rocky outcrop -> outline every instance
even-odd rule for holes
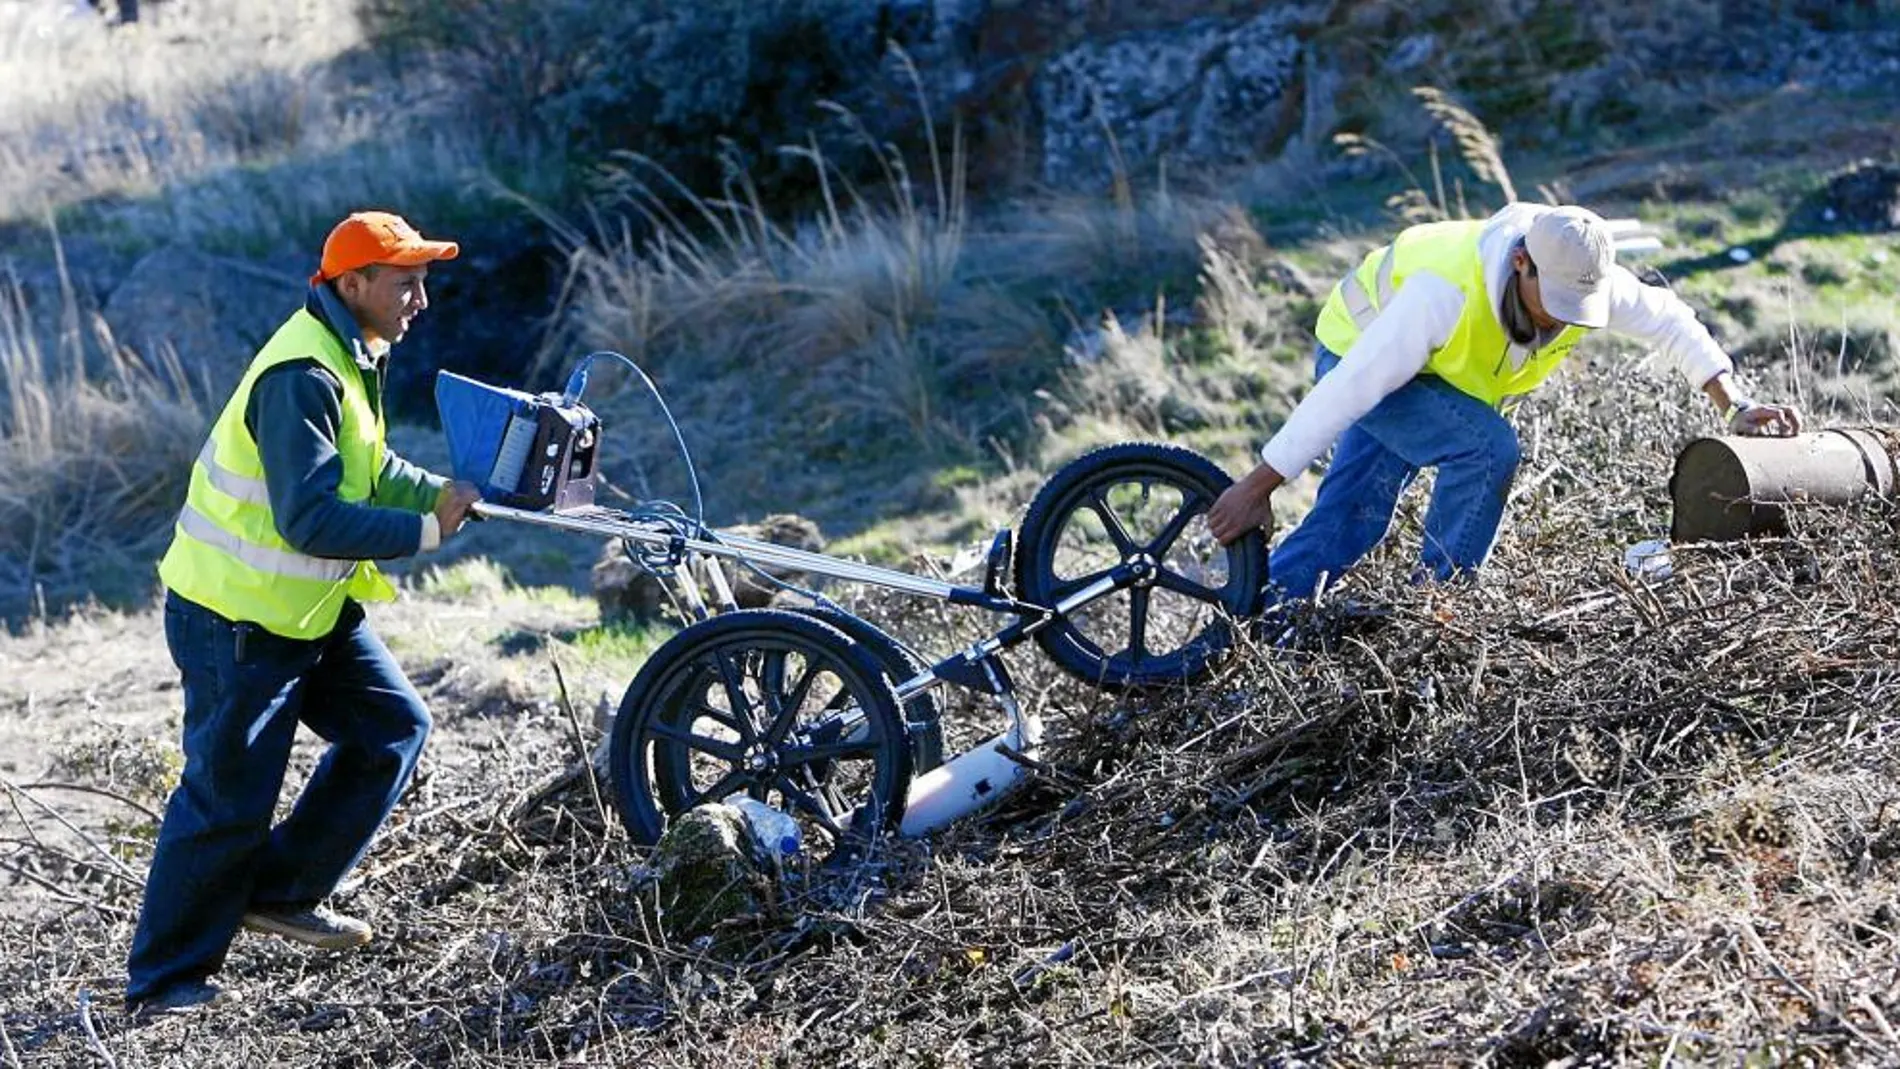
[[[1319,144],[1343,121],[1353,129],[1423,136],[1416,108],[1391,106],[1395,91],[1430,83],[1458,96],[1485,122],[1530,141],[1590,128],[1608,116],[1692,114],[1709,100],[1796,84],[1848,91],[1885,85],[1900,77],[1900,34],[1864,5],[1755,0],[1665,6],[1621,0],[1583,8],[1553,0],[1486,6],[1454,0],[1177,0],[724,0],[652,5],[516,5],[487,0],[496,15],[484,32],[457,18],[405,16],[390,25],[460,59],[471,92],[503,121],[568,135],[574,152],[595,158],[632,148],[699,191],[716,188],[741,167],[764,195],[812,193],[810,160],[784,145],[814,145],[841,170],[875,172],[875,150],[889,144],[915,154],[933,133],[940,149],[956,127],[973,188],[1025,179],[1095,189],[1116,169],[1137,178],[1232,161],[1268,160],[1292,142]],[[521,79],[515,42],[524,37],[552,80],[545,84]],[[843,106],[853,120],[840,124],[828,104]]]
[[[1163,160],[1180,167],[1258,158],[1279,148],[1301,125],[1306,44],[1334,3],[1243,3],[1230,0],[1187,0],[1169,5],[1093,0],[913,0],[887,5],[905,15],[883,23],[914,61],[940,126],[954,119],[964,125],[979,174],[988,165],[1019,168],[1026,157],[1044,182],[1058,186],[1102,187],[1117,171],[1150,175]],[[860,92],[855,102],[872,108],[873,126],[898,131],[914,120],[902,98]]]
[[[1436,84],[1464,97],[1486,122],[1534,139],[1590,126],[1604,114],[1694,108],[1709,99],[1794,85],[1847,93],[1876,89],[1900,81],[1900,31],[1859,5],[1742,0],[1720,5],[1611,4],[1587,13],[1547,0],[1488,15],[1453,0],[1392,4],[1382,0],[1316,0],[1273,3],[1194,0],[1165,4],[1112,0],[904,0],[875,6],[893,14],[860,25],[882,30],[914,56],[939,117],[964,120],[979,167],[987,156],[1033,167],[1051,185],[1092,187],[1117,165],[1132,175],[1153,175],[1162,159],[1175,174],[1199,165],[1270,158],[1295,140],[1320,145],[1338,122],[1334,107],[1367,85]],[[886,131],[901,137],[909,113],[871,109]],[[1360,122],[1378,122],[1375,97],[1356,99]],[[879,98],[851,87],[841,97],[872,104]]]
[[[1191,25],[1087,42],[1054,57],[1035,77],[1035,96],[1042,120],[1041,159],[1043,180],[1058,187],[1101,184],[1118,168],[1148,169],[1161,161],[1184,166],[1231,163],[1257,158],[1278,148],[1298,127],[1302,111],[1300,84],[1303,30],[1311,25],[1307,13],[1299,8],[1277,8],[1237,23],[1207,20]]]
[[[228,258],[211,256],[180,246],[168,246],[144,255],[111,290],[102,312],[117,341],[151,358],[168,348],[176,352],[183,370],[206,383],[220,397],[234,384],[255,352],[302,301],[305,281],[289,272]]]

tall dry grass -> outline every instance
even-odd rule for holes
[[[56,308],[35,307],[16,275],[0,277],[0,463],[0,619],[18,621],[45,616],[47,606],[98,597],[135,599],[154,588],[151,565],[170,537],[172,514],[182,501],[190,467],[208,420],[202,397],[171,351],[144,358],[116,341],[102,316],[84,311],[68,283]]]
[[[1407,185],[1387,199],[1387,208],[1408,223],[1472,217],[1487,210],[1481,205],[1474,210],[1462,177],[1455,175],[1448,181],[1439,150],[1439,136],[1450,139],[1459,157],[1476,181],[1496,187],[1506,205],[1520,199],[1503,157],[1501,145],[1495,133],[1477,116],[1442,88],[1418,85],[1410,91],[1435,131],[1425,142],[1429,182],[1419,176],[1396,150],[1368,134],[1349,131],[1334,134],[1333,141],[1347,157],[1377,156],[1393,164],[1406,177]]]
[[[855,181],[811,144],[790,151],[810,166],[818,193],[815,209],[802,215],[766,206],[736,160],[723,187],[712,194],[686,188],[647,160],[625,156],[609,175],[609,195],[595,203],[592,233],[571,227],[574,320],[586,345],[617,348],[652,369],[688,424],[688,433],[726,508],[782,507],[788,497],[818,500],[800,508],[839,518],[841,492],[847,485],[861,521],[868,497],[883,507],[907,508],[905,483],[927,478],[934,467],[1022,455],[1052,390],[1062,390],[1065,337],[1099,324],[1105,309],[1150,303],[1163,283],[1191,287],[1199,259],[1197,238],[1225,206],[1155,191],[1096,198],[1051,198],[976,211],[970,208],[960,138],[955,130],[931,133],[936,150],[915,161],[863,139],[876,164],[870,181]],[[789,475],[816,462],[851,474],[803,481]],[[863,475],[901,460],[906,470]],[[1136,432],[1138,417],[1109,437]]]
[[[35,222],[45,211],[83,215],[90,230],[139,248],[178,242],[255,255],[304,244],[342,210],[371,203],[432,204],[465,200],[471,176],[485,167],[470,125],[424,122],[436,105],[433,88],[422,80],[368,67],[353,52],[364,43],[348,0],[253,3],[242,0],[193,0],[189,3],[153,5],[139,24],[120,26],[82,15],[52,16],[58,4],[10,10],[39,13],[0,18],[0,222]]]
[[[725,189],[706,197],[686,189],[645,159],[627,155],[609,173],[610,194],[600,208],[617,219],[595,239],[578,241],[574,262],[583,330],[591,344],[611,345],[662,368],[687,360],[703,374],[756,364],[762,377],[824,375],[835,408],[848,415],[894,416],[907,432],[928,439],[948,432],[932,380],[957,374],[959,367],[934,360],[932,324],[960,318],[959,270],[967,220],[959,152],[919,177],[895,154],[880,153],[883,181],[876,190],[852,183],[813,147],[796,150],[811,165],[821,196],[818,212],[806,218],[783,219],[766,207],[735,160]]]

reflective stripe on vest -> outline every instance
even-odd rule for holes
[[[242,475],[218,463],[216,455],[216,443],[212,437],[208,437],[197,458],[197,463],[203,467],[208,481],[216,489],[230,497],[253,504],[269,505],[268,487],[264,480]]]
[[[1485,225],[1480,220],[1417,225],[1400,232],[1389,246],[1370,252],[1335,288],[1322,309],[1314,331],[1321,343],[1347,360],[1360,333],[1378,317],[1412,274],[1427,272],[1456,287],[1464,297],[1462,312],[1443,342],[1430,353],[1422,372],[1439,377],[1468,395],[1496,406],[1509,397],[1528,393],[1550,375],[1588,330],[1574,326],[1566,327],[1539,348],[1514,361],[1510,341],[1493,306],[1478,245]]]
[[[160,577],[170,590],[231,620],[255,622],[275,634],[308,640],[329,634],[347,600],[390,600],[396,590],[372,562],[316,557],[302,553],[285,541],[273,517],[261,457],[245,420],[252,388],[261,375],[280,364],[312,359],[339,382],[341,416],[335,444],[343,468],[336,495],[345,503],[371,500],[385,449],[383,425],[355,360],[335,333],[305,310],[294,314],[260,350],[212,427],[194,463],[190,488],[177,520],[173,541],[160,565]]]
[[[1358,328],[1363,331],[1376,319],[1379,310],[1389,303],[1394,291],[1393,280],[1396,258],[1396,245],[1388,245],[1379,267],[1376,283],[1378,297],[1376,304],[1371,300],[1356,271],[1348,274],[1340,283],[1340,295],[1347,311]]]
[[[252,568],[275,575],[340,583],[354,575],[357,565],[354,561],[316,557],[249,543],[222,529],[188,503],[182,508],[177,520],[177,527],[188,535],[228,554]]]

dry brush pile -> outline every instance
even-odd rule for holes
[[[1483,583],[1425,590],[1405,582],[1417,501],[1407,503],[1396,550],[1372,559],[1340,593],[1383,614],[1327,609],[1294,650],[1255,640],[1213,680],[1190,691],[1110,698],[1063,681],[1030,653],[1012,663],[1053,730],[1035,784],[990,815],[847,872],[794,872],[776,913],[746,922],[724,953],[669,942],[643,918],[640,858],[573,766],[579,726],[555,704],[468,744],[449,694],[433,695],[443,724],[422,778],[342,901],[378,918],[384,937],[357,955],[311,954],[241,937],[225,973],[250,997],[238,1009],[136,1028],[116,1007],[136,891],[82,842],[58,855],[9,842],[8,865],[34,873],[43,909],[0,912],[6,1064],[514,1065],[1391,1063],[1598,1064],[1672,1057],[1844,1064],[1900,1059],[1895,956],[1900,893],[1900,518],[1891,507],[1797,511],[1793,536],[1746,547],[1677,547],[1669,578],[1631,576],[1620,551],[1665,525],[1669,455],[1708,419],[1678,402],[1680,383],[1584,367],[1519,416],[1527,458],[1514,520]],[[865,607],[906,639],[946,636],[939,612],[879,601]],[[15,802],[47,841],[60,830],[43,812]]]

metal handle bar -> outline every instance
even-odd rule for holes
[[[978,590],[874,565],[863,564],[768,542],[724,534],[705,538],[686,536],[655,521],[618,516],[606,508],[582,513],[538,512],[479,502],[470,507],[477,515],[608,537],[619,538],[658,548],[674,548],[723,558],[778,565],[849,581],[868,583],[914,594],[964,602],[988,604],[995,601]]]

